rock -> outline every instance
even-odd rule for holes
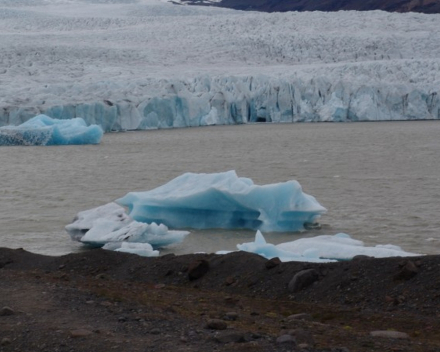
[[[291,315],[286,318],[289,320],[305,320],[309,321],[313,320],[312,316],[310,314],[304,313],[301,313],[297,314]]]
[[[360,261],[371,260],[369,259],[373,259],[375,258],[365,255],[357,255],[352,258],[352,262]]]
[[[154,335],[158,335],[161,334],[161,330],[158,328],[152,328],[154,329],[150,330],[150,334]]]
[[[296,329],[290,334],[293,336],[294,336],[298,344],[299,343],[306,344],[309,346],[314,346],[315,344],[315,342],[312,333],[303,329]]]
[[[0,263],[0,269],[4,267],[9,264],[13,263],[13,260],[9,259],[5,259],[7,260],[1,260]]]
[[[209,263],[207,260],[201,259],[203,260],[197,260],[193,262],[189,265],[188,272],[188,277],[190,281],[195,280],[200,278],[206,274],[209,271],[210,267]]]
[[[408,260],[403,265],[401,269],[394,277],[395,280],[408,280],[415,276],[418,272],[418,269],[416,265],[412,261]]]
[[[233,321],[237,320],[238,316],[238,314],[234,312],[228,312],[224,315],[223,320],[229,321]]]
[[[218,319],[209,319],[207,323],[205,327],[205,328],[209,329],[218,330],[225,330],[227,327],[227,325],[225,321]]]
[[[246,342],[246,340],[243,334],[238,332],[228,332],[224,334],[217,334],[214,338],[215,341],[224,344],[233,342],[234,343],[241,343]]]
[[[304,344],[310,346],[308,347],[312,347],[316,344],[315,343],[313,336],[309,331],[302,329],[291,329],[287,330],[283,330],[280,332],[280,336],[283,335],[290,335],[294,337],[298,345],[300,348],[300,344]]]
[[[0,343],[1,346],[6,346],[11,344],[11,339],[7,338],[3,338]]]
[[[287,334],[283,335],[282,335],[277,338],[276,343],[279,344],[285,345],[296,346],[296,342],[295,338],[291,335]]]
[[[228,296],[227,295],[224,299],[224,302],[228,305],[232,306],[237,304],[239,301],[239,299],[234,297]]]
[[[99,274],[95,276],[97,277],[94,277],[98,280],[106,280],[108,279],[107,275],[106,275],[102,273]]]
[[[280,265],[282,263],[280,259],[277,257],[275,257],[265,262],[265,266],[267,269],[271,269],[276,267]]]
[[[398,339],[409,339],[409,335],[405,333],[396,331],[391,331],[386,330],[382,331],[374,331],[370,332],[370,335],[374,337],[380,337]]]
[[[94,333],[93,332],[89,330],[85,329],[76,329],[78,330],[74,330],[70,331],[70,334],[71,338],[76,338],[85,337],[90,335]]]
[[[309,286],[315,282],[319,279],[319,275],[317,271],[314,269],[307,269],[301,271],[294,275],[294,276],[291,280],[288,285],[288,290],[293,293],[301,290]]]
[[[229,286],[235,283],[236,281],[236,279],[232,276],[230,276],[226,278],[225,281],[225,285],[228,286]]]
[[[6,307],[1,308],[0,312],[0,316],[7,316],[14,315],[15,313],[13,309],[9,307],[5,306]]]

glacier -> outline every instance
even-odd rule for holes
[[[121,205],[127,207],[129,216],[137,221],[146,223],[157,222],[172,228],[194,228],[198,229],[217,228],[234,229],[239,228],[258,229],[271,232],[304,230],[304,226],[315,224],[319,217],[326,212],[325,208],[319,204],[313,196],[304,193],[299,183],[294,180],[282,183],[263,185],[255,185],[251,179],[237,176],[236,171],[230,171],[221,173],[205,174],[186,173],[155,189],[144,192],[131,192],[115,202]]]
[[[107,132],[263,122],[270,123],[312,122],[329,121],[333,122],[434,119],[440,119],[440,15],[344,11],[333,13],[315,12],[259,13],[193,6],[177,6],[157,0],[81,0],[50,0],[30,2],[22,1],[0,3],[0,43],[2,50],[0,57],[0,79],[8,84],[0,85],[0,126],[18,125],[41,113],[56,119],[83,118],[88,125],[98,124]]]
[[[373,247],[366,247],[362,241],[352,239],[348,234],[342,233],[334,235],[323,235],[307,238],[303,238],[293,241],[283,243],[276,245],[267,243],[261,232],[257,231],[254,241],[237,245],[238,250],[257,254],[266,258],[271,259],[277,257],[283,262],[293,261],[310,262],[331,262],[343,260],[351,260],[354,256],[362,255],[379,258],[390,257],[400,257],[419,256],[419,254],[403,251],[399,246],[391,245],[377,245]],[[225,254],[229,251],[218,251],[217,254]]]
[[[79,212],[72,223],[67,225],[65,229],[70,236],[72,240],[81,242],[89,246],[135,253],[146,256],[155,256],[159,253],[152,248],[161,248],[176,243],[180,243],[190,233],[186,231],[170,231],[166,225],[153,223],[148,224],[135,221],[127,215],[124,208],[114,203],[110,203],[91,209]]]
[[[82,118],[75,118],[67,120],[63,120],[53,119],[45,115],[38,115],[23,123],[18,126],[10,126],[0,127],[0,146],[13,146],[17,145],[38,146],[92,144],[99,144],[103,135],[103,131],[101,127],[97,125],[92,125],[88,126]]]

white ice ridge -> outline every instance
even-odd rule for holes
[[[257,231],[254,242],[240,244],[236,245],[239,250],[257,254],[269,259],[277,257],[283,262],[292,261],[315,262],[329,262],[339,260],[349,260],[358,255],[364,255],[377,258],[390,257],[399,257],[418,256],[419,254],[403,251],[400,247],[393,245],[377,245],[374,247],[366,247],[362,241],[352,239],[349,235],[342,233],[334,235],[325,235],[308,238],[304,238],[289,242],[274,245],[266,242],[260,231]],[[226,251],[219,251],[218,254],[228,253]]]
[[[100,124],[105,131],[177,127],[255,122],[403,120],[408,119],[440,119],[440,15],[386,13],[379,11],[366,12],[342,11],[333,13],[313,12],[265,13],[243,12],[209,7],[179,6],[152,0],[0,0],[0,81],[9,83],[0,85],[0,125],[18,125],[41,112],[53,118],[83,117],[88,124]]]
[[[166,225],[153,223],[148,224],[135,221],[125,213],[125,209],[115,203],[111,203],[92,209],[79,212],[72,223],[64,227],[72,239],[88,245],[127,252],[140,252],[138,254],[153,256],[158,255],[158,251],[153,251],[153,248],[160,248],[175,243],[182,242],[188,231],[169,231]]]
[[[97,125],[92,125],[88,126],[82,118],[75,118],[67,120],[63,120],[53,119],[45,115],[39,115],[17,126],[8,126],[0,127],[0,146],[26,145],[31,146],[55,145],[88,144],[99,144],[103,135],[103,131],[101,127]]]
[[[256,186],[251,179],[237,176],[235,170],[221,173],[205,174],[186,173],[155,189],[144,192],[131,192],[115,201],[129,209],[129,214],[134,220],[147,223],[155,222],[164,224],[171,228],[195,228],[199,229],[214,228],[236,229],[241,228],[258,229],[271,232],[282,231],[297,231],[304,230],[304,226],[315,223],[320,216],[326,212],[325,208],[319,204],[313,196],[303,193],[300,184],[294,180],[281,183]]]

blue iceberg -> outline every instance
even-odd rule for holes
[[[75,118],[67,120],[63,120],[53,119],[45,115],[38,115],[18,126],[6,126],[0,128],[0,146],[13,146],[17,145],[36,146],[63,145],[99,144],[103,135],[103,131],[101,127],[97,125],[87,126],[86,122],[81,118]]]
[[[305,225],[314,224],[321,215],[327,210],[317,202],[315,198],[302,192],[300,184],[294,180],[282,183],[259,186],[254,184],[252,180],[248,178],[238,177],[234,170],[222,173],[204,174],[185,173],[166,184],[150,191],[142,192],[131,192],[115,202],[127,207],[131,218],[139,222],[163,224],[171,228],[194,228],[198,229],[217,228],[231,229],[244,228],[274,232],[304,230]]]

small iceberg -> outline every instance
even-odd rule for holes
[[[81,118],[76,118],[65,120],[53,119],[45,115],[38,115],[18,126],[8,126],[0,127],[0,146],[15,146],[19,145],[30,146],[70,145],[93,144],[99,144],[102,138],[104,132],[100,126],[96,125],[87,126],[86,122]]]
[[[302,238],[297,240],[276,245],[277,248],[281,250],[296,253],[301,253],[305,255],[309,254],[321,258],[327,258],[339,260],[351,260],[354,256],[363,255],[377,258],[392,257],[398,257],[419,256],[420,254],[403,251],[401,247],[389,244],[385,245],[377,245],[373,247],[365,246],[363,241],[352,239],[348,234],[342,233],[334,235],[324,235],[308,238]]]
[[[291,251],[285,250],[279,248],[273,244],[267,243],[264,237],[260,231],[257,231],[254,242],[245,243],[241,244],[237,244],[238,250],[257,254],[266,258],[271,259],[277,257],[283,262],[294,261],[321,262],[332,262],[337,260],[331,259],[323,259],[318,256],[314,255],[304,255],[301,253],[296,253]]]
[[[119,243],[114,242],[103,245],[103,249],[116,251],[117,252],[121,252],[135,254],[140,256],[149,257],[156,257],[160,255],[159,251],[153,249],[153,247],[148,243],[135,243],[121,242]]]
[[[190,233],[186,231],[170,231],[166,225],[153,223],[149,224],[137,222],[126,214],[124,208],[114,203],[110,203],[105,205],[78,213],[73,222],[65,227],[72,240],[78,241],[91,246],[148,256],[156,256],[160,253],[152,249],[167,246],[171,244],[183,242],[181,241]]]
[[[161,223],[171,228],[189,228],[204,229],[213,228],[236,229],[245,228],[272,232],[287,231],[299,231],[304,230],[306,226],[316,223],[317,219],[326,212],[325,208],[319,204],[313,196],[304,193],[299,183],[293,180],[288,182],[259,186],[254,184],[251,179],[237,176],[235,170],[221,173],[205,174],[186,173],[155,189],[144,192],[131,192],[115,202],[128,208],[130,217],[137,221],[147,223]]]
[[[308,238],[304,238],[293,241],[275,245],[267,243],[260,231],[257,231],[254,242],[240,244],[236,245],[239,250],[254,253],[269,259],[277,257],[284,262],[292,261],[313,262],[331,262],[345,260],[349,260],[358,255],[364,255],[377,258],[390,257],[398,257],[419,256],[419,254],[403,251],[400,247],[392,245],[377,245],[374,247],[366,247],[362,241],[352,239],[349,235],[342,233],[334,235],[325,235]],[[216,254],[223,254],[228,253],[225,251],[220,251]]]

